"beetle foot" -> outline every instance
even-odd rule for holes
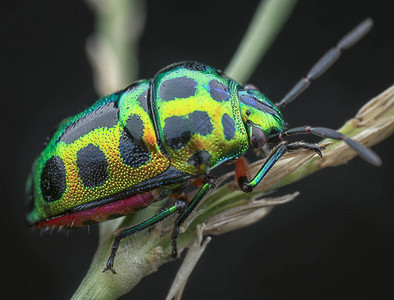
[[[170,260],[172,260],[176,259],[178,255],[177,246],[177,242],[176,240],[179,233],[179,227],[177,226],[175,226],[173,231],[172,240],[172,249],[170,257]]]
[[[178,250],[173,248],[171,253],[170,258],[172,260],[176,259],[178,254],[177,251]]]
[[[287,144],[286,146],[286,150],[288,151],[292,151],[302,149],[306,149],[312,151],[313,151],[321,157],[323,156],[321,151],[326,149],[325,146],[326,145],[321,145],[308,143],[300,142],[293,142],[295,143]]]
[[[102,272],[104,273],[105,272],[109,270],[114,274],[118,274],[117,273],[113,267],[112,266],[108,266],[104,268]]]
[[[253,189],[249,184],[250,181],[249,181],[248,177],[244,176],[241,176],[238,180],[238,184],[241,190],[246,193],[249,193],[253,191]]]
[[[114,274],[118,274],[117,273],[113,267],[114,261],[114,257],[111,255],[108,260],[107,263],[106,267],[104,268],[102,272],[104,273],[105,272],[109,270]]]

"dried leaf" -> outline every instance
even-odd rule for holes
[[[202,244],[204,228],[205,230],[205,225],[204,223],[196,227],[196,232],[197,238],[189,249],[185,257],[181,266],[176,275],[169,292],[166,298],[166,300],[176,299],[180,299],[188,279],[195,266],[203,253],[205,251],[206,247],[211,240],[208,236]]]

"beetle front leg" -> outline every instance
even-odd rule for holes
[[[236,174],[238,182],[238,184],[243,192],[248,193],[252,192],[255,187],[261,182],[264,177],[276,162],[288,151],[293,151],[301,149],[305,149],[316,152],[321,158],[322,156],[321,150],[325,149],[315,144],[306,143],[302,142],[298,142],[287,144],[285,142],[278,145],[271,153],[259,171],[251,181],[248,176],[240,176],[239,174],[246,171],[242,171],[243,166],[241,164],[241,170],[236,170]],[[236,164],[236,168],[240,165]]]
[[[345,136],[345,135],[332,129],[321,127],[302,126],[286,130],[282,132],[271,135],[268,136],[268,141],[273,142],[282,140],[284,137],[301,134],[311,134],[323,138],[327,138],[337,140],[342,140],[349,146],[358,153],[359,156],[371,164],[375,166],[379,166],[382,164],[381,160],[377,154],[370,149]]]
[[[317,144],[308,143],[302,142],[295,142],[286,145],[286,150],[289,151],[293,151],[301,149],[305,149],[308,150],[313,151],[319,155],[322,159],[322,154],[321,150],[325,150],[326,148]]]
[[[286,144],[284,143],[280,143],[278,147],[274,149],[268,157],[267,159],[253,179],[249,181],[249,177],[243,176],[239,177],[238,182],[238,184],[243,192],[248,193],[252,192],[255,187],[259,184],[264,177],[276,162],[285,154],[286,150]]]
[[[195,195],[190,203],[184,202],[186,204],[182,209],[181,207],[180,213],[175,222],[171,238],[172,240],[172,249],[171,258],[176,258],[178,253],[177,250],[177,238],[179,234],[179,230],[181,225],[208,192],[215,187],[215,179],[209,176],[204,179],[204,183],[200,189]]]

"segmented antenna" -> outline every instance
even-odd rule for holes
[[[301,94],[310,85],[312,80],[314,80],[320,76],[330,68],[336,61],[340,56],[343,51],[348,49],[351,47],[365,36],[373,26],[373,20],[368,18],[362,22],[339,41],[336,46],[327,51],[309,71],[306,77],[301,79],[285,96],[281,101],[275,104],[280,108],[284,108],[283,107],[291,102]]]

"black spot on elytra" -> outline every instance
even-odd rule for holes
[[[160,98],[164,101],[170,101],[176,98],[187,98],[195,95],[197,82],[190,78],[186,77],[175,78],[166,80],[162,82],[159,90]]]
[[[188,164],[193,165],[202,165],[207,163],[211,157],[211,156],[208,151],[204,150],[202,150],[195,153],[189,158],[188,163]]]
[[[131,114],[127,120],[126,123],[125,127],[128,132],[136,144],[143,144],[142,139],[144,132],[144,124],[142,120],[139,115],[135,114]]]
[[[88,133],[97,128],[104,127],[110,128],[117,124],[118,120],[118,110],[117,105],[115,101],[112,101],[100,107],[72,123],[65,129],[59,140],[69,144],[77,140]]]
[[[209,82],[209,92],[212,98],[218,102],[227,101],[229,100],[229,96],[228,87],[222,83],[214,79]]]
[[[77,152],[77,166],[79,170],[79,176],[86,187],[95,187],[104,184],[109,177],[107,170],[108,164],[105,155],[98,146],[94,146],[93,144],[90,144]]]
[[[186,117],[176,116],[170,117],[165,120],[165,125],[163,129],[164,138],[168,146],[173,149],[178,150],[185,146],[190,140],[193,134],[199,134],[205,136],[212,133],[213,127],[211,120],[207,112],[201,111],[195,111],[191,113]]]
[[[228,141],[232,139],[234,137],[236,129],[234,120],[226,113],[225,113],[222,118],[222,122],[223,132],[226,140]]]
[[[66,189],[66,174],[65,167],[64,163],[61,158],[57,156],[53,156],[46,162],[41,173],[41,189],[45,202],[52,202],[60,199],[65,191]]]
[[[166,119],[165,121],[165,125],[163,129],[164,138],[167,145],[173,149],[179,150],[189,142],[191,138],[192,134],[192,123],[189,119],[178,116],[174,116]]]
[[[144,164],[150,160],[150,154],[148,150],[142,140],[137,141],[129,134],[126,129],[122,134],[119,141],[119,149],[123,162],[129,166],[134,167],[138,167]]]
[[[201,135],[205,136],[212,133],[213,127],[211,120],[207,112],[203,111],[194,111],[193,113],[189,114],[189,118],[192,124],[192,129],[193,133],[197,133]]]
[[[137,99],[137,101],[138,101],[140,105],[147,114],[148,112],[148,106],[147,101],[148,89],[147,89],[143,91]]]

